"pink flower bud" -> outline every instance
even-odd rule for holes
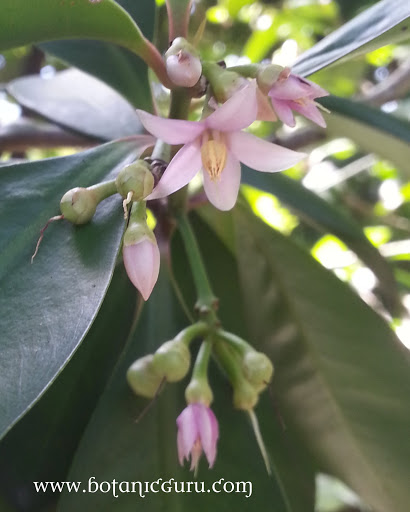
[[[152,234],[152,237],[144,236],[139,240],[129,245],[124,244],[123,251],[123,258],[126,271],[131,281],[140,292],[145,302],[149,297],[158,279],[160,264],[160,253],[155,238]]]
[[[169,77],[174,84],[181,87],[192,87],[197,83],[201,76],[202,68],[199,58],[184,50],[180,50],[176,55],[170,55],[166,60],[166,68]]]
[[[219,429],[217,420],[212,410],[204,404],[198,403],[192,403],[187,406],[177,418],[178,433],[177,437],[178,453],[180,464],[182,465],[185,458],[188,459],[191,455],[191,470],[196,470],[202,451],[204,451],[210,467],[212,467],[215,461],[217,452],[217,443],[219,435]]]

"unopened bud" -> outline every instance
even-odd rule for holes
[[[132,201],[140,201],[149,195],[152,191],[154,187],[154,177],[150,170],[149,166],[144,160],[137,160],[137,161],[123,168],[119,173],[116,179],[116,185],[118,192],[123,198],[127,198],[129,193],[132,193]]]
[[[185,390],[185,396],[187,403],[202,403],[207,406],[211,404],[213,400],[213,393],[207,381],[203,379],[199,379],[193,378]]]
[[[274,83],[275,83],[282,77],[288,68],[284,68],[278,65],[271,64],[261,68],[257,75],[257,83],[262,92],[266,94],[269,92]]]
[[[90,221],[95,214],[98,203],[98,197],[94,191],[86,188],[76,187],[65,193],[60,202],[60,209],[65,219],[77,225],[84,224]]]
[[[181,87],[192,87],[198,83],[202,73],[202,67],[201,62],[194,47],[181,37],[177,37],[173,42],[171,46],[165,54],[167,72],[169,77],[174,84]]]
[[[164,343],[156,352],[154,356],[153,363],[157,371],[165,376],[168,382],[176,382],[184,378],[189,371],[191,359],[190,352],[185,343],[176,340],[172,340]]]
[[[242,366],[246,379],[254,386],[260,389],[262,389],[271,381],[273,373],[273,366],[269,358],[261,352],[250,350],[245,355],[243,359]]]
[[[153,355],[147,355],[135,361],[128,370],[126,375],[128,383],[132,390],[138,395],[148,398],[153,398],[157,393],[163,377],[157,373],[153,363]]]
[[[234,407],[238,409],[245,410],[249,410],[253,409],[256,405],[258,401],[258,392],[247,380],[242,378],[235,383],[234,388],[233,399]]]

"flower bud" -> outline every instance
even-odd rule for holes
[[[289,68],[284,68],[278,65],[271,64],[266,66],[261,67],[257,75],[257,82],[258,86],[264,94],[268,94],[268,93],[275,82],[282,78],[286,78],[290,72]]]
[[[154,356],[153,363],[157,371],[165,376],[168,382],[176,382],[184,378],[189,371],[191,358],[189,349],[187,347],[182,341],[172,340],[164,343],[156,352]]]
[[[95,214],[98,203],[98,197],[94,191],[86,188],[76,187],[65,193],[60,202],[60,209],[65,219],[77,225],[84,224],[90,221]]]
[[[208,406],[212,403],[213,399],[213,393],[207,381],[203,379],[193,378],[185,390],[185,396],[187,403],[201,403]]]
[[[153,363],[153,355],[150,354],[135,361],[128,370],[126,375],[127,381],[132,390],[138,395],[148,398],[153,398],[156,394],[161,383],[163,376],[157,373]]]
[[[271,380],[273,373],[273,366],[269,358],[263,353],[252,350],[250,350],[245,355],[243,359],[242,366],[246,378],[254,387],[263,389]]]
[[[133,201],[140,201],[149,195],[152,191],[154,187],[154,177],[150,170],[149,164],[142,160],[137,160],[137,161],[123,168],[119,173],[116,179],[116,185],[118,192],[123,198],[126,198],[131,191]]]
[[[171,46],[165,54],[167,72],[169,77],[174,84],[181,87],[192,87],[198,83],[202,73],[202,67],[201,62],[194,47],[187,42],[184,38],[178,37],[173,42]]]
[[[235,382],[234,388],[233,399],[234,407],[238,409],[245,410],[249,410],[253,409],[256,405],[258,401],[258,393],[256,389],[247,380],[242,378]]]

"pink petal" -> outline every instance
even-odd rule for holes
[[[179,462],[182,466],[184,459],[188,457],[199,434],[197,424],[195,410],[192,405],[188,405],[181,413],[178,417],[176,421],[178,429],[177,440]]]
[[[192,141],[204,131],[205,127],[204,123],[200,121],[193,121],[170,119],[155,116],[141,110],[137,110],[141,122],[148,132],[167,143],[175,145],[188,143]]]
[[[133,284],[138,289],[145,300],[149,300],[148,299],[158,278],[160,265],[160,254],[157,244],[152,241],[148,238],[144,238],[136,244],[124,246],[123,251],[123,257],[124,263],[128,276]]]
[[[299,80],[310,86],[310,90],[309,97],[314,99],[318,98],[330,95],[328,94],[330,93],[315,83],[302,77],[298,77]]]
[[[257,119],[263,121],[268,121],[272,122],[277,120],[277,118],[272,107],[271,100],[265,95],[261,92],[259,88],[257,90],[257,107],[258,105]]]
[[[274,84],[269,92],[269,96],[276,99],[285,100],[292,100],[308,96],[311,91],[311,83],[305,83],[303,79],[295,75],[291,75],[285,80],[279,81]]]
[[[207,127],[213,129],[221,131],[233,131],[240,130],[247,127],[256,120],[257,112],[256,85],[255,81],[250,83],[235,93],[227,101],[208,117],[204,121]]]
[[[217,208],[224,211],[230,210],[235,205],[237,198],[240,184],[241,174],[240,162],[228,151],[227,159],[225,167],[217,180],[212,181],[206,170],[203,170],[203,179],[205,192],[210,202]]]
[[[320,126],[324,128],[326,127],[326,123],[319,109],[313,101],[309,101],[304,105],[294,102],[292,102],[292,108],[296,111]]]
[[[182,149],[180,149],[168,165],[163,175],[158,184],[150,195],[145,199],[148,200],[162,198],[167,196],[178,190],[190,182],[192,179],[200,169],[202,164],[199,142],[195,141],[185,145]]]
[[[275,172],[284,170],[290,168],[304,158],[306,154],[293,151],[263,140],[253,135],[243,132],[229,134],[229,145],[232,152],[241,162],[256,170],[264,172]]]
[[[277,115],[282,122],[290,127],[294,127],[296,123],[294,117],[292,110],[289,105],[290,101],[278,100],[272,98],[272,105]]]
[[[215,461],[217,452],[217,442],[219,435],[218,423],[212,410],[205,406],[201,405],[201,409],[197,413],[198,427],[202,446],[208,461],[210,469],[212,467]]]

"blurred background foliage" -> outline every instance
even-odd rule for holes
[[[296,149],[303,148],[309,155],[308,160],[283,173],[356,220],[369,240],[391,264],[400,289],[404,312],[400,318],[390,316],[386,311],[375,274],[363,264],[349,247],[333,234],[324,231],[291,210],[275,195],[248,185],[243,185],[243,195],[255,213],[268,224],[305,246],[322,265],[332,270],[340,279],[349,283],[364,300],[388,319],[403,343],[410,349],[410,160],[406,169],[382,157],[375,146],[371,152],[348,133],[336,136],[313,126],[300,116],[294,129],[271,123],[255,122],[251,128],[255,134]],[[290,67],[301,54],[337,28],[376,2],[351,0],[285,0],[271,1],[235,0],[196,0],[193,7],[190,31],[192,38],[205,18],[207,22],[199,47],[203,59],[225,61],[228,66],[265,60]],[[334,95],[359,101],[405,121],[410,122],[410,41],[397,45],[389,45],[362,56],[333,65],[309,77]],[[36,74],[46,78],[67,67],[63,62],[35,47],[23,47],[0,53],[0,163],[28,159],[32,160],[71,154],[86,146],[93,145],[90,140],[72,140],[73,132],[62,132],[55,146],[38,147],[19,141],[18,127],[26,122],[47,123],[44,119],[15,101],[7,91],[7,83],[20,77]],[[322,475],[317,482],[317,511],[321,512],[365,510],[355,495],[338,481]],[[164,0],[157,0],[158,11],[154,38],[161,52],[167,48],[167,16]],[[157,83],[153,94],[160,107],[167,102],[167,94]]]

